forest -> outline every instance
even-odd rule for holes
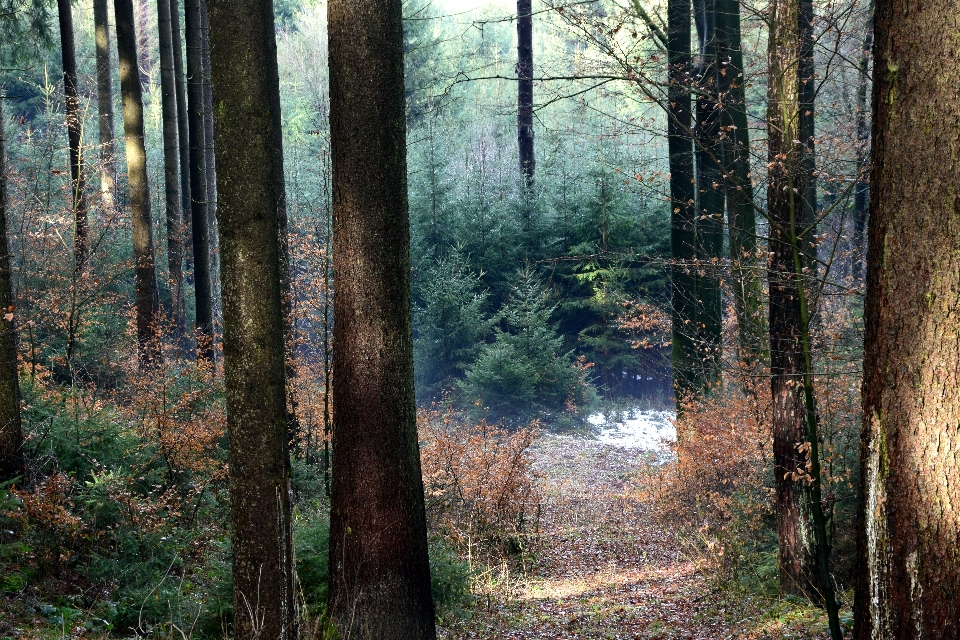
[[[957,2],[883,0],[0,0],[0,639],[109,638],[384,640],[580,638],[960,639],[960,66]]]

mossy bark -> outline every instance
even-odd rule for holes
[[[691,98],[691,0],[668,0],[668,45],[669,91],[668,136],[671,207],[671,247],[672,359],[675,390],[678,410],[684,399],[698,388],[696,372],[697,352],[695,347],[696,307],[696,281],[693,263],[695,252],[695,192],[693,162]]]
[[[401,0],[332,0],[328,6],[331,140],[333,167],[334,280],[333,467],[330,555],[330,614],[342,636],[357,640],[428,640],[436,637],[430,578],[414,393],[406,159]]]
[[[284,206],[283,158],[278,68],[272,3],[268,0],[210,0],[209,12],[216,157],[218,169],[218,209],[222,272],[224,375],[226,384],[233,558],[234,637],[241,639],[294,639],[298,636],[292,547],[290,466],[286,429],[287,424],[278,224],[278,210]]]
[[[98,119],[101,205],[106,212],[113,211],[115,204],[116,174],[115,161],[113,96],[108,15],[108,0],[93,0],[95,31],[95,51],[97,75]]]
[[[187,63],[187,79],[190,171],[191,211],[196,322],[197,358],[199,362],[213,363],[214,358],[214,328],[213,295],[210,263],[211,257],[209,233],[207,171],[203,84],[202,26],[200,0],[185,0],[185,20]]]
[[[23,443],[20,410],[20,395],[17,364],[16,311],[12,283],[12,268],[8,237],[7,184],[3,106],[3,97],[0,95],[0,482],[5,482],[24,475],[24,462],[22,452]]]
[[[162,114],[167,250],[172,326],[175,340],[180,343],[185,335],[185,299],[183,287],[182,258],[182,234],[183,220],[181,208],[180,177],[180,153],[176,81],[173,56],[173,44],[170,0],[157,0],[161,84]]]
[[[82,130],[83,122],[77,88],[77,72],[71,0],[58,0],[58,13],[61,41],[62,65],[65,99],[66,120],[68,133],[71,183],[71,207],[74,217],[74,248],[75,270],[78,277],[82,277],[87,267],[89,248],[87,208],[85,189],[85,170],[82,149]]]
[[[134,26],[133,0],[114,0],[125,140],[134,252],[136,303],[136,321],[138,341],[138,351],[141,367],[153,366],[160,359],[160,348],[158,336],[159,298],[157,286],[145,146],[142,93],[137,64],[137,44]]]
[[[533,187],[536,166],[535,157],[533,122],[533,53],[532,4],[531,0],[517,0],[517,34],[518,38],[517,59],[518,95],[518,145],[520,169],[524,177],[527,188]]]
[[[854,636],[859,639],[943,639],[960,637],[960,336],[960,138],[958,134],[960,69],[953,53],[960,45],[960,21],[955,4],[938,0],[923,3],[877,0],[875,24],[872,159],[866,290],[861,466],[862,486]]]

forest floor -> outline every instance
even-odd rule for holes
[[[687,555],[678,536],[658,522],[654,513],[639,499],[638,484],[652,481],[651,466],[660,464],[659,453],[618,447],[581,437],[543,435],[532,447],[544,494],[539,537],[528,559],[520,566],[487,568],[479,577],[477,599],[467,616],[442,627],[440,637],[447,640],[474,638],[532,639],[538,638],[591,639],[673,638],[696,639],[750,638],[755,639],[828,638],[826,617],[812,606],[714,586],[695,560]]]

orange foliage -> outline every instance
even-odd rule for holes
[[[539,434],[536,424],[515,430],[489,425],[484,421],[469,423],[451,411],[430,410],[421,412],[418,418],[428,523],[431,533],[443,536],[467,552],[493,555],[522,551],[527,539],[538,532],[542,495],[533,470],[529,447]]]

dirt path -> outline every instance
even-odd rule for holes
[[[630,480],[650,462],[654,454],[608,446],[589,440],[546,435],[535,444],[536,470],[541,474],[545,494],[541,522],[542,539],[533,561],[526,569],[493,568],[481,577],[480,594],[471,617],[441,630],[442,639],[481,638],[531,639],[536,638],[603,639],[626,638],[800,638],[823,637],[806,629],[822,629],[818,614],[807,608],[802,613],[787,603],[743,596],[735,605],[709,587],[693,563],[681,554],[671,533],[663,531],[639,501],[629,496]]]

